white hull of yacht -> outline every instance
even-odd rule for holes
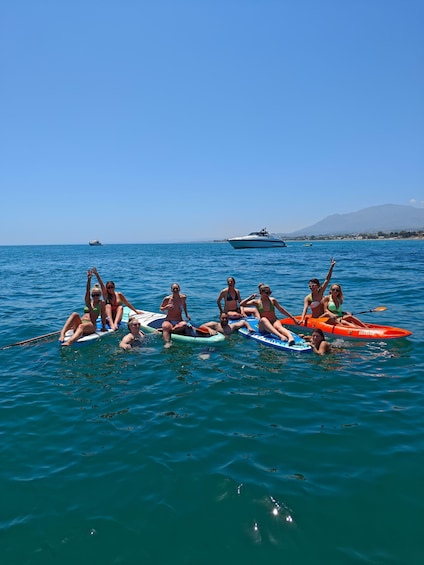
[[[286,247],[286,243],[279,237],[273,235],[269,233],[264,229],[259,232],[253,232],[246,236],[237,237],[228,239],[228,241],[234,249],[251,248],[265,248],[282,247]]]
[[[282,247],[286,247],[285,241],[279,240],[267,240],[261,239],[255,240],[247,238],[233,238],[228,240],[234,249],[251,248],[263,248]]]

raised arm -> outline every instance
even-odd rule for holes
[[[90,313],[92,309],[90,292],[91,288],[92,271],[88,269],[87,276],[86,290],[85,297],[85,302],[86,306],[90,309]]]
[[[107,290],[98,272],[96,267],[93,267],[92,272],[96,277],[100,285],[104,299],[107,299],[108,293],[107,295]]]
[[[333,270],[336,263],[336,261],[332,257],[330,267],[328,272],[326,278],[323,283],[320,290],[322,290],[321,291],[323,295],[331,279]]]

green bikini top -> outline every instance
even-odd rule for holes
[[[98,316],[100,315],[101,311],[101,305],[100,302],[97,306],[93,306],[92,308],[92,312]],[[84,313],[88,313],[90,312],[90,308],[86,306],[84,308]]]
[[[264,311],[264,306],[263,308],[262,300],[259,300],[258,303],[257,308],[260,313]],[[274,312],[275,311],[275,307],[271,300],[270,301],[270,312]]]
[[[338,316],[341,317],[343,316],[342,305],[341,303],[338,307],[337,307],[333,300],[329,300],[328,307],[327,307],[329,311]]]

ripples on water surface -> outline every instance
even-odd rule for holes
[[[198,322],[216,318],[216,298],[228,275],[235,276],[243,297],[256,290],[258,281],[269,282],[278,300],[293,313],[300,313],[309,277],[325,277],[332,255],[337,261],[333,281],[342,283],[348,309],[359,311],[385,304],[387,311],[363,316],[364,320],[407,327],[414,332],[410,339],[387,343],[337,342],[337,354],[326,358],[287,355],[235,336],[223,346],[212,349],[177,344],[165,351],[159,338],[150,335],[141,350],[124,353],[117,348],[118,336],[109,336],[90,346],[61,351],[53,340],[1,351],[0,390],[1,469],[0,555],[2,564],[228,564],[232,563],[345,564],[423,564],[422,519],[424,507],[423,462],[423,307],[417,291],[424,281],[423,242],[317,242],[311,248],[295,242],[285,249],[234,251],[228,244],[10,247],[0,248],[5,316],[0,331],[0,346],[59,329],[70,312],[83,304],[86,269],[94,265],[139,307],[155,311],[174,279],[188,295],[189,314]]]

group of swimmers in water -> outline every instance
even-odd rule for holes
[[[313,318],[325,318],[326,323],[345,325],[351,327],[367,327],[364,323],[350,313],[342,311],[343,297],[342,287],[338,284],[331,285],[329,294],[325,296],[325,291],[330,281],[336,261],[332,259],[328,273],[322,285],[316,277],[309,281],[309,293],[304,299],[303,311],[299,321],[272,296],[272,291],[269,285],[262,283],[258,284],[258,291],[243,300],[233,277],[228,277],[226,287],[222,289],[217,299],[217,304],[220,312],[219,321],[207,322],[195,330],[211,335],[220,333],[227,337],[244,326],[250,332],[255,332],[246,317],[257,317],[259,332],[272,334],[290,345],[294,344],[293,335],[277,318],[276,310],[300,325],[305,323],[309,309]],[[59,339],[63,345],[70,345],[83,336],[96,332],[96,320],[100,317],[102,325],[102,331],[106,331],[106,324],[115,331],[122,320],[124,305],[137,314],[144,314],[130,303],[122,292],[116,291],[113,280],[104,284],[96,268],[94,266],[87,274],[84,314],[72,313],[62,328]],[[160,311],[166,314],[160,330],[166,347],[171,346],[171,333],[186,334],[193,331],[188,313],[186,295],[181,293],[179,283],[172,283],[170,295],[165,296],[160,306]],[[121,349],[129,349],[142,341],[144,335],[140,330],[140,323],[133,314],[128,321],[128,334],[120,341]],[[318,328],[313,330],[311,336],[300,335],[310,343],[315,352],[322,355],[331,351],[331,346],[326,340],[323,332]],[[74,334],[65,341],[66,332],[72,329]],[[97,283],[91,288],[92,277],[97,277]]]

